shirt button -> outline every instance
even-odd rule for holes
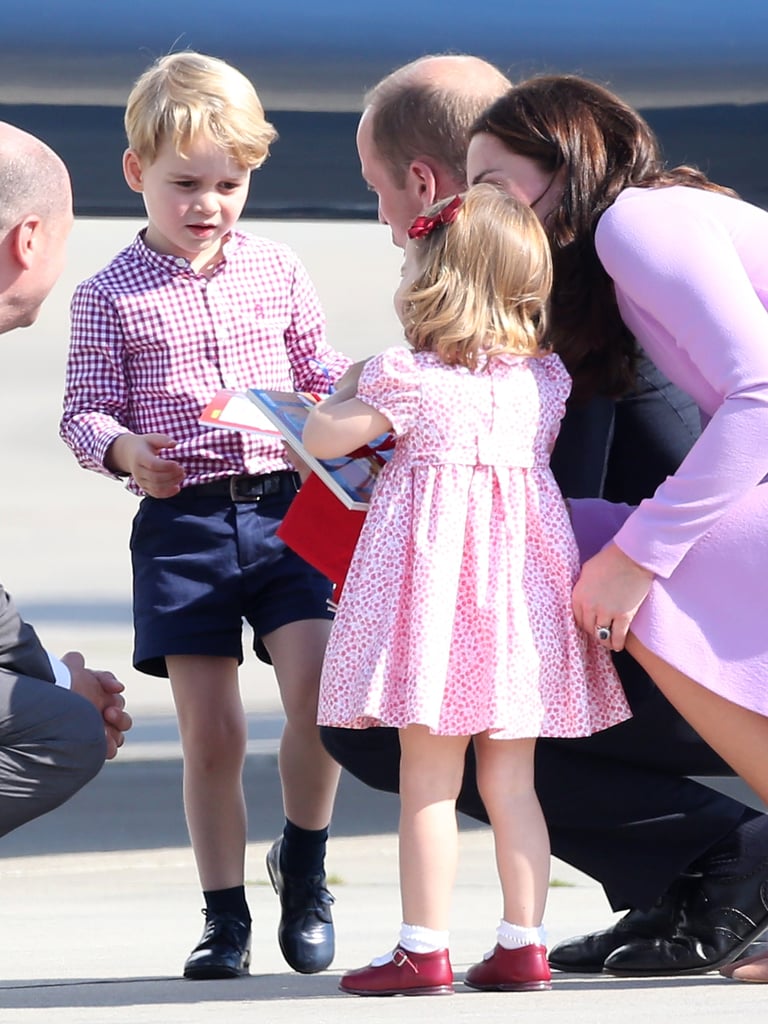
[[[176,265],[181,268],[186,266],[188,262],[185,258],[181,257],[177,257],[175,261]]]

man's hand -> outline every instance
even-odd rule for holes
[[[122,695],[125,686],[109,671],[99,671],[86,668],[83,656],[78,652],[68,652],[61,659],[71,673],[71,689],[93,703],[101,713],[104,721],[107,746],[106,759],[113,759],[124,742],[124,735],[133,725],[131,717],[124,709],[125,701]]]

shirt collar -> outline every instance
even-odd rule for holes
[[[158,252],[148,247],[145,242],[146,227],[138,233],[131,246],[132,253],[152,267],[173,275],[188,275],[197,276],[191,267],[190,261],[184,257]],[[233,256],[242,243],[243,237],[241,233],[236,231],[231,231],[222,248],[222,258],[214,273],[218,273]]]

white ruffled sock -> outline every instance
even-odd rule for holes
[[[546,934],[543,925],[536,927],[526,927],[513,924],[502,919],[499,924],[496,934],[498,944],[504,949],[513,949],[529,945],[546,945]]]
[[[448,948],[449,931],[437,931],[421,926],[401,923],[398,945],[409,952],[418,953],[429,953]],[[371,965],[375,967],[383,966],[393,959],[394,949],[387,953],[372,960]]]
[[[449,931],[439,931],[420,926],[401,923],[399,943],[401,947],[415,953],[429,953],[448,948]]]

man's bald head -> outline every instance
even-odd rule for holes
[[[72,225],[72,194],[68,172],[62,160],[41,140],[5,122],[0,122],[0,333],[33,323],[37,317],[41,306],[63,269],[67,237]]]
[[[34,136],[6,122],[0,122],[0,234],[4,234],[21,219],[29,214],[36,214],[46,220],[50,218],[68,214],[71,209],[71,191],[69,175],[63,162],[53,150]]]
[[[441,164],[457,183],[464,183],[469,131],[476,118],[493,102],[511,87],[511,83],[499,69],[480,58],[469,55],[434,55],[420,58],[394,71],[375,86],[365,96],[365,116],[370,120],[372,140],[380,157],[388,164],[394,185],[402,187],[409,164],[415,159],[426,159]]]

